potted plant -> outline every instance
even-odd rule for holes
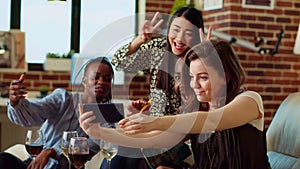
[[[49,87],[45,85],[43,85],[39,87],[40,95],[41,98],[45,97],[45,95],[46,97],[49,91]]]
[[[53,53],[50,52],[46,54],[46,60],[44,64],[44,70],[49,71],[70,71],[71,67],[71,57],[75,52],[76,51],[72,50],[65,54]]]

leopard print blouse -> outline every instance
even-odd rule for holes
[[[117,50],[112,59],[112,63],[116,68],[116,70],[139,71],[138,70],[142,71],[149,70],[151,79],[150,80],[150,98],[152,98],[152,103],[150,109],[150,114],[153,116],[160,116],[167,115],[178,114],[181,101],[179,96],[175,93],[174,86],[175,83],[173,78],[171,78],[170,85],[172,86],[172,90],[170,92],[166,92],[161,89],[156,88],[157,76],[159,68],[162,63],[163,57],[167,43],[167,38],[155,38],[148,42],[149,43],[142,44],[136,52],[129,56],[125,56],[128,51],[129,44],[126,45]]]

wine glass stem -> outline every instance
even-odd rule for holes
[[[69,169],[71,169],[72,165],[70,160],[68,158]]]
[[[34,163],[35,157],[32,157],[32,168],[34,168]]]
[[[110,169],[110,165],[111,161],[112,160],[108,159],[107,162],[108,169]]]

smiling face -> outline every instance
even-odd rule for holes
[[[192,60],[190,64],[190,76],[191,78],[190,85],[193,89],[196,95],[198,101],[203,102],[210,102],[211,100],[212,90],[211,83],[208,72],[203,62],[199,59],[194,59],[196,60]]]
[[[84,78],[85,94],[88,94],[88,96],[95,96],[93,97],[96,101],[103,100],[103,98],[108,98],[109,95],[111,91],[112,80],[113,78],[113,73],[108,65],[103,63],[94,62],[87,67],[86,74]]]
[[[184,56],[184,55],[189,48],[191,48],[192,43],[193,41],[193,37],[195,37],[194,27],[193,24],[183,17],[178,17],[174,19],[170,26],[170,28],[168,36],[169,43],[171,44],[172,52],[176,55],[180,57]]]

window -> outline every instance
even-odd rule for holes
[[[275,1],[274,3],[275,0],[243,0],[242,5],[243,7],[248,8],[263,9],[274,9],[274,5]]]
[[[134,35],[134,31],[135,23],[134,25],[135,5],[135,0],[113,0],[105,1],[93,0],[85,1],[81,0],[81,16],[80,51],[82,51],[93,37],[98,34],[104,33],[106,29],[110,29],[110,32],[108,34],[113,36],[119,32],[124,32],[124,29],[128,30],[130,35]],[[118,21],[124,23],[125,20],[126,25],[118,25]],[[112,53],[113,51],[107,52],[109,51],[104,51],[101,53]],[[108,41],[109,35],[108,38],[103,41],[104,43]],[[116,29],[111,27],[116,25]],[[127,34],[123,36],[128,36]],[[101,44],[98,45],[101,46]]]
[[[71,6],[72,0],[68,0],[65,2],[58,2],[56,1],[50,2],[46,0],[41,1],[31,0],[24,0],[21,5],[21,31],[25,32],[25,49],[26,61],[30,63],[43,63],[47,52],[63,54],[69,52],[70,48],[71,24]],[[135,13],[135,5],[136,0],[111,0],[107,1],[91,0],[81,0],[81,14],[80,49],[81,51],[84,47],[93,36],[103,28],[117,20],[129,16],[133,16]],[[134,21],[132,24],[132,32],[134,32]]]
[[[56,53],[67,53],[70,48],[70,29],[71,5],[71,1],[69,0],[65,2],[49,2],[46,0],[41,1],[31,0],[26,0],[21,2],[21,26],[20,30],[25,32],[25,51],[26,61],[30,63],[40,63],[44,62],[47,52]]]
[[[10,1],[8,0],[1,0],[0,3],[1,10],[0,11],[0,31],[8,31],[10,28]]]
[[[107,56],[111,61],[111,57],[115,51],[121,46],[131,41],[135,34],[135,5],[136,0],[117,0],[101,1],[97,0],[91,1],[81,0],[81,11],[80,44],[80,56],[76,54],[72,61],[71,80],[72,84],[79,84],[82,77],[82,72],[79,70],[83,67],[83,63],[87,61],[88,59],[97,57],[98,56]],[[114,85],[123,85],[124,83],[125,73],[122,71],[115,71]]]

